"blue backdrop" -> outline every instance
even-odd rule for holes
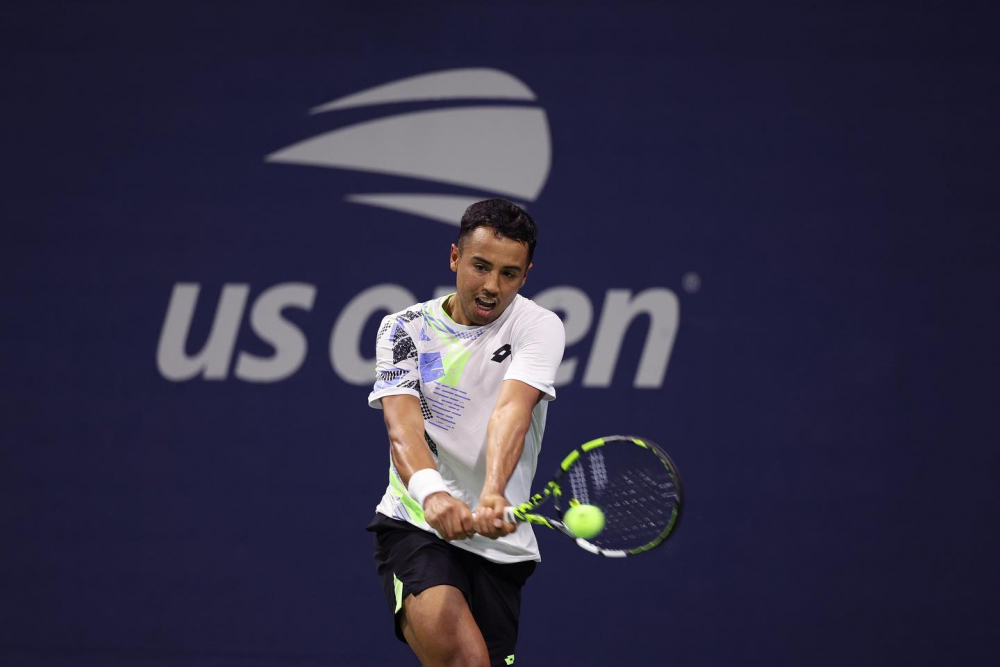
[[[518,664],[822,665],[993,664],[998,640],[997,438],[998,302],[996,29],[986,11],[945,3],[507,3],[250,3],[9,2],[2,7],[2,205],[0,662],[6,665],[383,665],[415,662],[392,635],[364,527],[385,486],[388,451],[380,414],[365,406],[376,323],[386,310],[450,284],[446,253],[458,229],[443,220],[468,201],[500,194],[527,205],[542,233],[525,292],[558,309],[571,333],[558,399],[551,407],[540,471],[547,475],[568,448],[598,435],[632,431],[662,443],[681,468],[688,494],[687,515],[677,536],[657,552],[622,563],[595,558],[552,534],[539,535],[544,561],[526,589]]]

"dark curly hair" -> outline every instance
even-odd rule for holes
[[[461,248],[462,239],[473,232],[476,228],[484,226],[491,228],[497,237],[504,237],[526,244],[528,251],[528,263],[530,265],[537,240],[537,229],[534,221],[524,210],[511,202],[501,198],[494,198],[475,203],[468,207],[462,217],[458,239],[458,244]]]

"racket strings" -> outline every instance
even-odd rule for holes
[[[569,471],[569,479],[572,495],[583,504],[590,504],[590,494],[585,469],[581,466],[572,466]]]
[[[605,513],[605,530],[589,541],[603,549],[626,549],[639,547],[654,541],[670,524],[680,496],[670,472],[656,456],[647,450],[627,445],[596,449],[584,455],[567,471],[572,495],[580,503],[597,505]]]
[[[620,472],[615,482],[602,497],[600,504],[606,516],[606,530],[593,541],[601,547],[636,547],[651,542],[669,525],[674,504],[671,497],[672,485],[667,481],[655,478],[645,469]]]

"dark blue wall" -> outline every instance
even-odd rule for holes
[[[631,431],[659,441],[680,465],[688,494],[687,517],[677,536],[659,551],[623,563],[597,559],[551,533],[540,536],[544,561],[526,590],[518,665],[768,665],[993,664],[998,640],[997,436],[998,162],[997,38],[988,12],[947,3],[552,3],[274,4],[252,3],[6,2],[2,9],[2,210],[0,350],[0,662],[5,665],[388,665],[413,661],[391,630],[363,528],[385,486],[388,455],[380,414],[365,407],[367,388],[344,380],[330,359],[331,333],[351,299],[376,284],[396,285],[423,299],[452,278],[445,259],[456,228],[418,215],[345,201],[353,193],[417,193],[484,198],[500,187],[265,161],[273,152],[327,132],[394,115],[483,106],[543,110],[552,163],[536,193],[521,193],[542,231],[527,296],[558,286],[578,289],[593,308],[593,322],[567,352],[579,365],[551,408],[540,471],[551,471],[567,448],[598,435]],[[186,354],[202,349],[225,285],[248,285],[248,300],[224,379],[168,379],[157,357],[172,295],[184,283],[201,287]],[[524,83],[535,99],[407,101],[309,114],[312,107],[406,77],[461,68],[490,68]],[[291,282],[314,288],[312,306],[283,311],[309,345],[302,363],[284,380],[247,382],[233,370],[240,351],[267,358],[276,351],[255,333],[249,312],[266,290]],[[675,295],[678,320],[662,301],[652,317],[639,317],[621,342],[595,354],[598,325],[612,289]],[[646,339],[670,353],[666,376],[649,387],[633,386]],[[608,387],[582,381],[593,356],[620,349]],[[542,164],[532,155],[499,161],[490,183]],[[370,357],[374,318],[343,349]],[[361,152],[408,150],[375,142]]]

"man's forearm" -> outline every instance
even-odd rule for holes
[[[416,471],[427,468],[436,469],[436,464],[424,437],[424,425],[418,399],[409,395],[387,397],[383,399],[384,418],[390,443],[390,454],[392,462],[404,485],[408,485],[411,477]]]
[[[423,431],[416,433],[411,429],[406,432],[389,434],[391,460],[404,485],[408,485],[412,475],[420,469],[436,469],[436,463],[423,437]]]
[[[524,448],[524,442],[530,423],[531,410],[515,403],[510,403],[496,409],[490,419],[487,430],[486,471],[483,494],[504,495],[507,483],[516,467]]]

